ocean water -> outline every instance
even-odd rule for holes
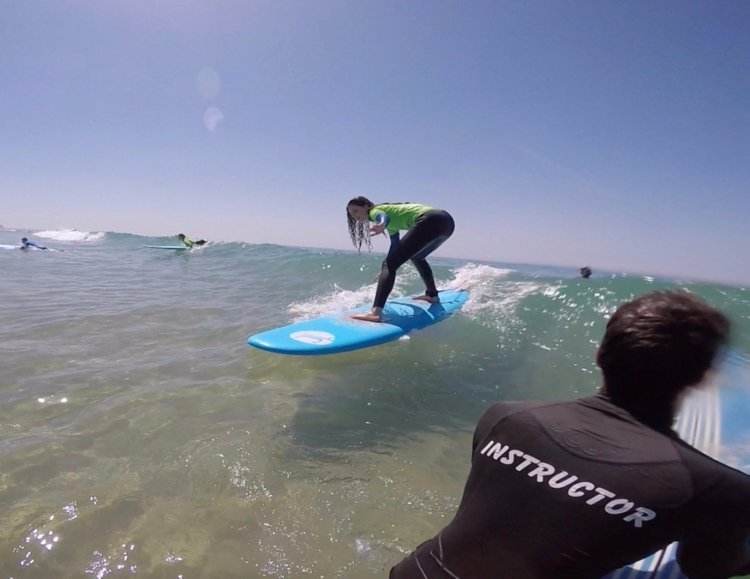
[[[444,322],[402,340],[360,351],[319,358],[279,356],[247,347],[246,337],[258,331],[371,301],[382,255],[238,243],[212,243],[194,251],[177,253],[142,248],[144,244],[174,244],[174,239],[99,232],[46,231],[28,237],[58,252],[12,250],[25,232],[0,230],[0,579],[85,577],[226,578],[242,577],[311,578],[385,577],[389,568],[450,520],[458,504],[468,470],[472,431],[484,407],[498,400],[565,399],[593,393],[600,382],[593,355],[609,315],[622,302],[645,291],[682,287],[700,295],[733,318],[736,333],[726,362],[734,380],[750,382],[750,289],[595,271],[590,279],[578,279],[576,269],[432,259],[439,287],[468,288],[471,298],[461,312]],[[415,269],[403,267],[393,296],[422,291]]]

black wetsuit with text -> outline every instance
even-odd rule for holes
[[[482,417],[474,434],[472,466],[459,509],[453,521],[439,535],[419,546],[417,550],[391,570],[390,579],[486,579],[593,579],[642,558],[673,541],[681,541],[680,549],[698,568],[716,570],[716,577],[729,576],[748,560],[737,562],[738,536],[746,540],[750,533],[750,477],[714,460],[681,441],[673,431],[658,432],[600,395],[569,402],[552,404],[532,403],[505,403],[493,405]]]

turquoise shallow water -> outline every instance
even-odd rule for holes
[[[733,380],[750,381],[750,290],[597,271],[590,280],[579,279],[575,269],[435,259],[435,272],[441,287],[467,287],[472,297],[459,315],[407,339],[357,352],[318,358],[282,357],[249,348],[244,341],[253,332],[370,301],[375,293],[371,283],[383,256],[265,245],[214,243],[195,251],[174,253],[142,248],[144,244],[171,244],[175,240],[110,233],[50,231],[31,238],[60,252],[0,250],[0,344],[0,517],[0,577],[369,577],[385,576],[389,567],[446,523],[455,511],[469,466],[470,439],[477,417],[487,405],[499,399],[561,399],[592,393],[599,383],[593,355],[609,314],[625,299],[646,291],[679,286],[694,291],[731,316],[736,330],[730,358]],[[394,295],[421,291],[417,273],[407,265],[399,277]],[[21,232],[0,232],[0,247],[17,244]]]

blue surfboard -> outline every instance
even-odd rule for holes
[[[432,304],[428,302],[407,297],[389,300],[383,310],[383,322],[378,323],[352,319],[351,314],[365,312],[371,309],[369,305],[258,333],[248,338],[248,344],[257,348],[276,353],[296,355],[317,355],[332,354],[355,350],[395,340],[413,330],[423,328],[443,320],[462,306],[468,300],[468,292],[464,290],[446,290],[439,293],[439,303]]]
[[[702,452],[728,465],[750,474],[750,429],[746,418],[750,415],[750,392],[746,378],[735,374],[743,366],[733,363],[730,357],[720,375],[720,382],[704,388],[693,390],[685,400],[675,425],[675,430],[681,438]],[[677,543],[673,543],[642,560],[607,574],[603,579],[687,579],[680,569],[676,559]]]

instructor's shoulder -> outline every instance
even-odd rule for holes
[[[487,408],[480,419],[480,424],[490,422],[494,423],[507,417],[520,412],[549,404],[544,402],[532,401],[508,401],[494,404]]]

